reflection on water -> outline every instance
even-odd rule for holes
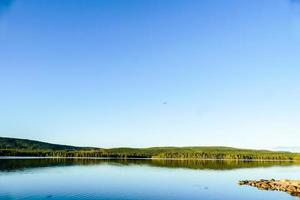
[[[63,200],[137,200],[145,199],[150,200],[198,200],[202,199],[207,200],[291,200],[295,198],[284,193],[260,191],[254,188],[248,187],[241,187],[237,184],[239,180],[250,179],[270,178],[281,179],[285,178],[292,179],[300,176],[300,167],[297,163],[289,162],[257,162],[194,160],[118,160],[84,159],[0,159],[0,200],[46,200],[50,199]]]
[[[272,167],[275,166],[295,166],[300,165],[300,163],[295,162],[291,161],[249,161],[227,160],[175,160],[153,159],[154,160],[146,159],[129,159],[125,160],[111,159],[104,159],[82,158],[29,158],[25,159],[20,158],[16,159],[0,159],[0,171],[4,171],[7,172],[11,171],[24,170],[32,168],[50,167],[61,166],[86,165],[101,165],[105,164],[118,165],[146,165],[155,167],[176,168],[201,169],[226,170],[242,168]]]

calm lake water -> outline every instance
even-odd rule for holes
[[[277,192],[261,191],[255,188],[244,186],[238,186],[237,182],[242,179],[249,179],[272,178],[281,179],[285,178],[294,179],[300,179],[300,166],[289,162],[248,162],[194,161],[131,160],[127,161],[90,159],[0,159],[0,199],[6,199],[11,200],[16,199],[29,200],[40,199],[79,199],[90,200],[94,199],[107,200],[175,200],[179,199],[200,200],[200,199],[207,200],[274,200],[297,199],[285,193]]]

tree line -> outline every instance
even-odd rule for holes
[[[0,149],[0,156],[42,157],[87,157],[120,158],[124,159],[129,158],[136,158],[171,159],[222,159],[245,160],[300,160],[300,154],[291,153],[287,152],[277,152],[245,150],[243,151],[226,151],[217,149],[215,150],[211,150],[206,152],[202,151],[193,151],[193,149],[186,150],[178,149],[167,150],[163,148],[159,150],[145,149],[119,149],[79,150],[42,150],[20,149]]]

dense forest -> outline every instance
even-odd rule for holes
[[[254,150],[225,147],[163,147],[141,148],[116,148],[108,149],[88,147],[78,147],[63,145],[59,145],[35,141],[10,138],[0,138],[0,156],[17,156],[40,157],[92,157],[115,158],[127,159],[131,158],[172,159],[223,159],[246,160],[300,160],[300,154],[285,152],[278,152],[262,150]]]

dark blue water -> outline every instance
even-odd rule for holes
[[[242,179],[249,179],[272,178],[281,179],[285,178],[294,179],[300,179],[300,166],[289,163],[253,163],[210,161],[141,161],[86,160],[44,159],[28,159],[24,160],[20,159],[0,159],[0,199],[9,199],[35,200],[56,199],[111,200],[180,200],[251,200],[279,200],[298,199],[285,193],[277,192],[262,191],[246,186],[238,186],[237,182]]]

